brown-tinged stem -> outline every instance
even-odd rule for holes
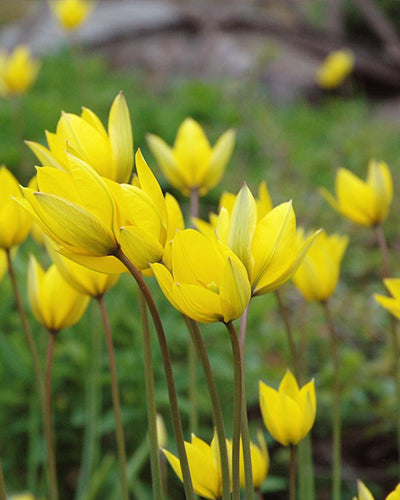
[[[213,419],[216,430],[219,447],[222,473],[222,500],[230,500],[230,487],[229,464],[226,443],[226,436],[222,410],[217,388],[206,348],[198,323],[184,315],[184,318],[190,332],[192,340],[202,365],[206,380],[212,405],[212,411]]]
[[[44,387],[43,384],[43,376],[38,354],[37,350],[29,324],[28,319],[23,304],[18,284],[9,248],[6,250],[8,269],[16,304],[26,339],[33,362],[37,389],[40,398],[43,400]]]
[[[115,420],[115,429],[117,445],[121,482],[121,496],[122,500],[127,500],[129,499],[126,463],[127,465],[124,434],[121,413],[121,407],[118,383],[118,379],[113,342],[111,329],[108,316],[103,297],[99,296],[97,300],[100,310],[106,336],[106,340],[108,355],[109,369],[110,373],[112,398]]]
[[[1,459],[1,455],[0,457],[0,500],[7,500],[7,496],[5,483],[2,465]]]
[[[51,391],[51,382],[54,348],[57,332],[49,330],[49,338],[46,362],[45,379],[44,410],[44,429],[48,461],[49,475],[50,500],[58,500],[58,489],[56,464],[54,438],[53,435],[52,414]]]
[[[239,339],[234,325],[231,321],[225,324],[229,334],[232,348],[234,372],[234,388],[233,411],[233,426],[232,449],[232,500],[240,500],[240,468],[239,468],[241,432],[242,414],[243,377],[243,365],[241,356],[241,352],[239,344]]]
[[[177,394],[174,379],[171,360],[165,333],[158,310],[151,294],[140,272],[124,254],[121,249],[117,249],[114,254],[127,268],[137,283],[145,299],[153,320],[159,343],[162,356],[164,369],[168,391],[174,429],[175,439],[177,446],[180,461],[186,498],[188,500],[194,500],[194,495],[189,466],[184,442],[184,438],[179,410]]]
[[[280,313],[285,326],[285,330],[286,332],[291,355],[292,363],[293,368],[296,379],[300,382],[300,378],[299,359],[296,345],[287,309],[278,290],[275,290],[274,293],[276,297],[278,304]]]
[[[399,468],[400,466],[400,345],[397,328],[397,321],[394,316],[390,315],[390,332],[393,349],[395,375],[396,391],[396,416],[397,438],[397,443],[399,462]],[[383,263],[382,270],[383,278],[387,278],[390,277],[390,269],[388,249],[387,244],[382,225],[380,224],[375,227],[376,237]]]
[[[152,488],[154,499],[160,500],[164,499],[164,492],[162,482],[159,454],[159,448],[157,430],[157,414],[155,392],[153,362],[150,331],[146,303],[142,293],[139,289],[139,305],[142,327],[142,334],[144,358],[145,385],[146,389],[146,402],[149,431],[150,462],[151,464]]]
[[[341,496],[341,428],[340,399],[341,391],[340,387],[339,364],[338,337],[337,334],[327,301],[321,303],[325,314],[326,322],[329,333],[331,345],[331,353],[333,365],[334,383],[333,408],[333,460],[332,483],[332,500],[340,500]]]
[[[292,500],[296,500],[296,479],[297,459],[296,446],[294,445],[290,445],[290,476],[289,482],[290,480],[289,487],[289,499]]]
[[[244,368],[245,362],[245,346],[247,326],[249,307],[248,303],[240,319],[239,336],[239,346],[241,354],[243,383],[242,386],[242,417],[241,428],[244,466],[245,476],[245,483],[246,499],[254,499],[254,489],[252,465],[249,430],[247,414],[246,395]]]

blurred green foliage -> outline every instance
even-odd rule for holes
[[[275,205],[292,197],[300,225],[350,234],[351,241],[343,266],[343,279],[330,303],[341,340],[341,364],[344,398],[342,403],[345,477],[343,498],[352,497],[357,476],[370,482],[375,493],[390,490],[393,485],[395,388],[392,377],[391,349],[387,342],[388,317],[372,300],[372,293],[383,291],[380,279],[381,265],[372,230],[352,226],[334,213],[317,193],[318,185],[333,190],[336,167],[345,166],[364,178],[369,158],[384,159],[392,168],[398,193],[399,124],[384,122],[371,104],[358,95],[346,99],[328,96],[313,106],[304,101],[284,106],[272,102],[266,89],[257,83],[182,81],[158,81],[134,71],[111,71],[102,57],[88,57],[66,51],[45,59],[37,85],[19,102],[0,101],[0,161],[8,166],[25,184],[34,173],[35,158],[21,140],[28,139],[44,143],[44,129],[54,131],[61,110],[78,113],[82,104],[90,108],[106,123],[109,108],[118,91],[124,90],[131,112],[136,147],[141,147],[151,166],[158,172],[146,146],[145,134],[152,131],[171,143],[181,121],[190,115],[204,126],[212,142],[228,127],[237,128],[237,147],[222,184],[201,201],[203,215],[216,208],[222,190],[238,191],[244,179],[255,192],[259,181],[266,179]],[[113,429],[114,425],[102,325],[94,302],[79,325],[59,334],[55,351],[53,383],[55,429],[62,499],[86,499],[118,499],[118,472]],[[42,495],[44,491],[44,443],[39,431],[39,407],[33,383],[31,362],[14,304],[8,277],[1,284],[0,319],[0,438],[3,464],[10,492],[28,489]],[[141,334],[135,284],[128,276],[124,276],[106,298],[115,340],[132,487],[137,499],[151,499],[148,461],[146,455],[146,422]],[[309,376],[317,379],[318,417],[314,431],[317,483],[320,489],[329,488],[329,461],[332,371],[327,333],[319,306],[304,304],[290,283],[281,290],[291,316],[297,342],[305,348]],[[262,426],[257,401],[259,379],[276,386],[290,362],[286,336],[273,294],[255,299],[251,306],[246,349],[246,381],[251,432]],[[155,283],[149,279],[168,334],[187,439],[191,431],[186,427],[188,413],[186,347],[188,334],[180,317],[163,298]],[[231,355],[227,334],[222,325],[204,325],[204,336],[220,390],[228,431],[231,427],[232,379]],[[271,442],[273,479],[264,486],[271,499],[286,498],[279,490],[285,487],[287,453]],[[158,409],[166,421],[170,437],[169,448],[174,449],[167,394],[158,347],[154,341],[154,358]],[[199,367],[200,436],[207,440],[212,436],[211,411],[205,382]],[[385,227],[392,252],[393,275],[400,273],[395,254],[400,246],[398,199],[395,194],[394,206]],[[45,262],[42,250],[29,241],[19,251],[16,262],[20,287],[25,290],[27,254],[32,250]],[[32,320],[36,340],[44,361],[47,340],[45,332]],[[171,498],[178,499],[182,490],[174,477],[169,484]],[[90,432],[96,436],[96,447],[88,447]],[[188,208],[187,200],[181,199],[183,210]],[[345,445],[351,435],[351,450]],[[164,179],[159,176],[162,186],[168,188]],[[43,479],[36,482],[37,470]],[[379,461],[380,472],[373,473]]]

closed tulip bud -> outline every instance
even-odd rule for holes
[[[163,449],[167,444],[168,440],[168,436],[164,421],[161,415],[157,413],[156,417],[157,435],[158,446]]]
[[[260,406],[265,426],[273,438],[284,446],[297,445],[309,432],[314,424],[316,413],[316,401],[314,381],[312,380],[300,389],[292,373],[288,370],[281,382],[278,391],[261,382],[259,383],[260,397]]]
[[[354,66],[354,54],[349,50],[338,50],[330,53],[326,58],[318,70],[317,75],[317,82],[322,88],[331,89],[338,87],[352,71]]]
[[[21,190],[17,181],[10,171],[4,165],[0,169],[0,248],[7,250],[23,242],[27,237],[31,229],[32,223],[32,218],[16,201],[24,199]]]
[[[77,28],[85,22],[92,10],[94,5],[94,1],[82,0],[50,0],[50,7],[54,16],[62,28],[67,31],[71,31]]]
[[[56,133],[46,132],[48,148],[38,143],[27,141],[27,145],[29,146],[43,166],[52,166],[65,171],[70,171],[70,159],[68,152],[88,164],[102,176],[117,182],[129,182],[133,166],[133,141],[130,117],[125,97],[122,92],[115,99],[110,110],[107,131],[96,115],[90,109],[82,108],[81,116],[70,113],[63,113],[57,125]]]
[[[385,499],[386,500],[400,500],[400,484],[398,484],[396,488],[390,493],[388,495]]]
[[[0,51],[0,94],[6,97],[9,96],[18,95],[27,92],[36,80],[40,67],[40,63],[31,57],[30,49],[26,46],[22,45],[17,47],[9,54]]]
[[[215,500],[220,499],[222,495],[222,475],[219,455],[219,451],[216,434],[209,445],[204,441],[192,434],[192,438],[191,443],[185,441],[185,446],[194,492],[204,498]],[[167,450],[162,450],[171,466],[178,477],[182,482],[182,473],[179,459]]]
[[[323,302],[334,293],[339,277],[341,262],[348,243],[348,237],[334,234],[330,236],[323,232],[318,235],[318,236],[310,248],[298,270],[293,277],[293,281],[295,285],[306,300]],[[298,230],[299,239],[303,242],[307,239],[303,231]]]
[[[174,307],[194,320],[206,323],[218,321],[228,322],[241,316],[250,299],[250,285],[245,268],[238,258],[224,245],[215,239],[210,239],[195,230],[188,229],[183,231],[178,231],[171,245],[171,271],[161,264],[153,264],[151,267],[158,282],[164,294]]]
[[[169,147],[164,140],[155,135],[149,134],[147,138],[149,147],[156,159],[163,173],[171,185],[180,190],[184,195],[189,196],[192,190],[197,190],[201,196],[205,194],[219,182],[230,159],[233,151],[235,140],[235,134],[234,130],[228,130],[219,138],[214,147],[210,146],[209,142],[201,126],[194,119],[188,118],[179,127],[173,148]]]
[[[374,226],[384,221],[387,217],[392,199],[393,193],[392,179],[390,171],[386,163],[371,160],[368,167],[368,176],[365,182],[346,169],[340,168],[337,173],[335,183],[336,199],[324,188],[321,189],[321,193],[334,209],[347,218],[356,223],[365,226]]]
[[[357,483],[357,497],[353,497],[353,500],[375,500],[369,489],[368,489],[362,481],[358,480]]]
[[[35,258],[31,255],[30,257],[28,271],[28,296],[32,312],[36,319],[40,323],[50,332],[54,333],[75,324],[80,320],[86,309],[90,298],[78,292],[67,283],[61,275],[54,264],[45,272]]]
[[[400,278],[388,278],[383,281],[385,286],[389,291],[393,297],[389,297],[377,294],[374,294],[374,297],[377,302],[397,318],[400,319]]]

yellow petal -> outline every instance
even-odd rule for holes
[[[218,140],[212,150],[212,153],[209,162],[208,169],[203,179],[203,187],[201,195],[205,193],[219,183],[222,177],[227,164],[229,161],[232,155],[235,143],[235,139],[236,135],[234,130],[230,129],[223,134]]]
[[[220,287],[221,308],[225,323],[235,319],[241,316],[244,310],[248,304],[251,296],[251,289],[246,270],[239,260],[234,259],[233,255],[227,259]]]
[[[121,249],[128,258],[140,271],[149,268],[151,263],[159,262],[163,258],[164,249],[158,240],[153,235],[138,227],[131,226],[121,227],[120,236]]]

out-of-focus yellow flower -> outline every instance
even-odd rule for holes
[[[20,494],[11,495],[10,500],[35,500],[35,498],[32,494],[28,493],[22,493]]]
[[[192,438],[191,443],[185,441],[185,447],[187,455],[194,492],[204,498],[216,500],[222,496],[222,475],[219,454],[219,449],[217,439],[215,433],[210,446],[204,441],[192,434]],[[182,482],[182,473],[179,459],[168,451],[163,449],[164,454],[177,476]]]
[[[258,445],[251,441],[250,443],[250,447],[252,470],[254,488],[257,489],[262,485],[268,473],[270,462],[268,450],[266,442],[263,434],[260,430],[257,435],[258,439]],[[245,474],[243,450],[241,440],[240,449],[240,459],[239,463],[240,473],[240,486],[245,489]],[[232,442],[227,439],[228,457],[230,463],[232,458]]]
[[[165,141],[156,135],[149,134],[147,138],[150,149],[155,157],[163,173],[172,186],[180,190],[184,195],[189,196],[192,190],[198,190],[200,196],[204,195],[220,181],[233,151],[235,140],[235,132],[231,129],[227,131],[219,138],[214,147],[210,146],[209,142],[201,126],[193,119],[187,118],[179,127],[173,148],[169,147]]]
[[[395,489],[390,493],[388,495],[385,499],[386,500],[400,500],[400,484],[398,484]]]
[[[389,291],[391,293],[392,297],[385,296],[377,294],[374,294],[374,297],[377,302],[397,318],[400,319],[400,278],[388,278],[383,280],[385,286]]]
[[[341,262],[348,243],[348,237],[335,234],[329,236],[322,231],[318,236],[309,250],[298,270],[293,277],[293,282],[304,297],[310,301],[325,301],[334,292],[339,278]],[[299,229],[298,236],[302,245],[307,238],[303,230]]]
[[[27,141],[28,145],[37,157],[43,166],[52,166],[65,171],[70,171],[69,153],[87,163],[102,176],[117,182],[129,182],[133,166],[133,141],[130,117],[125,97],[122,92],[115,99],[110,109],[107,132],[97,116],[87,108],[82,108],[81,116],[70,113],[63,113],[57,125],[56,133],[46,132],[46,137],[48,145],[48,149],[39,143]]]
[[[93,1],[83,0],[50,0],[49,5],[54,16],[62,28],[68,31],[74,30],[84,23],[93,9],[94,3]]]
[[[353,497],[353,500],[375,500],[369,489],[368,489],[362,481],[358,480],[357,483],[357,497]]]
[[[250,285],[245,267],[230,249],[215,239],[210,239],[197,231],[188,229],[177,233],[171,245],[171,273],[163,264],[153,264],[151,267],[164,294],[174,307],[194,320],[207,323],[218,321],[228,322],[239,317],[243,312],[250,299]]]
[[[13,50],[10,54],[4,52],[0,52],[0,95],[9,96],[22,94],[29,90],[36,80],[40,67],[40,62],[32,58],[30,50],[27,46],[21,45]]]
[[[336,199],[324,188],[321,189],[321,193],[334,209],[355,223],[366,226],[373,226],[383,221],[387,216],[392,199],[393,193],[392,179],[390,171],[386,163],[371,160],[368,167],[368,174],[365,182],[348,170],[344,168],[340,168],[337,173],[335,183]]]
[[[45,242],[47,250],[54,264],[55,264],[63,278],[75,289],[82,294],[96,298],[101,297],[111,288],[115,285],[119,277],[119,274],[106,274],[97,272],[80,265],[65,257],[58,252],[59,246],[45,235]]]
[[[161,415],[157,413],[156,417],[157,433],[157,439],[159,448],[164,448],[167,444],[168,440],[168,436],[164,421]]]
[[[15,199],[20,200],[24,199],[19,185],[13,174],[4,166],[0,166],[0,248],[8,250],[12,247],[21,243],[27,238],[32,225],[32,217],[15,202]]]
[[[90,298],[78,292],[67,283],[61,275],[56,266],[53,265],[45,272],[32,254],[30,257],[28,271],[28,295],[31,308],[36,319],[51,332],[57,332],[62,329],[73,325],[79,321],[86,309]]]
[[[277,288],[291,278],[301,263],[317,232],[312,235],[304,242],[300,242],[296,234],[296,217],[291,202],[283,203],[269,211],[259,218],[260,209],[247,185],[244,185],[237,196],[230,213],[226,208],[222,207],[218,216],[212,223],[217,237],[235,253],[246,267],[251,284],[253,295],[262,295]],[[261,212],[265,211],[267,203],[263,202],[264,208]],[[200,224],[198,229],[203,230]]]
[[[312,380],[300,389],[292,373],[288,370],[281,382],[278,391],[272,388],[260,381],[259,387],[260,393],[260,406],[265,426],[274,439],[284,446],[297,445],[309,432],[314,424],[316,413],[316,398],[315,393],[314,380]]]
[[[330,53],[319,68],[317,74],[317,83],[322,87],[326,89],[332,89],[338,87],[352,71],[354,66],[354,54],[349,50],[338,50]]]

